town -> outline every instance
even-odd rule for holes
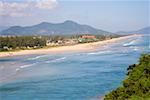
[[[117,37],[119,37],[119,35],[94,35],[88,34],[84,34],[82,35],[78,35],[62,36],[64,35],[60,36],[61,35],[57,36],[56,35],[54,36],[1,36],[0,39],[0,51],[6,51],[17,50],[34,49],[42,48],[46,47],[50,47],[63,46],[74,45],[83,43],[87,43],[101,41],[111,39]]]

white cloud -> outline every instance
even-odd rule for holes
[[[42,9],[54,9],[52,8],[56,7],[57,3],[57,1],[55,0],[37,0],[35,7]]]
[[[57,1],[55,0],[36,0],[36,1],[34,0],[34,1],[18,2],[10,2],[12,3],[8,2],[4,2],[0,1],[0,16],[4,16],[19,17],[29,15],[31,14],[29,12],[28,13],[29,9],[34,9],[38,10],[36,9],[50,10],[56,7],[57,3]]]

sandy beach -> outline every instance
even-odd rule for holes
[[[107,40],[96,42],[90,43],[80,44],[69,46],[63,46],[59,47],[47,48],[32,50],[25,50],[15,51],[11,52],[13,51],[7,52],[0,52],[0,57],[6,57],[15,56],[22,55],[37,54],[52,54],[57,53],[72,52],[81,52],[92,51],[97,49],[97,47],[99,48],[107,45],[113,43],[121,41],[129,38],[141,36],[139,35],[134,34],[134,35],[125,36],[117,38],[112,38],[114,39]]]

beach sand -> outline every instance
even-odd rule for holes
[[[84,52],[93,51],[97,49],[97,47],[100,48],[109,44],[117,42],[128,39],[128,38],[137,37],[141,35],[137,35],[135,34],[133,35],[125,36],[111,39],[97,42],[90,43],[80,44],[69,46],[63,46],[59,47],[47,48],[32,50],[25,50],[15,51],[11,52],[13,51],[7,52],[0,52],[0,57],[7,57],[14,56],[23,55],[38,54],[54,54],[58,53],[73,52]]]

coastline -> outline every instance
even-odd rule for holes
[[[54,47],[50,48],[45,48],[33,50],[24,50],[16,51],[4,52],[0,52],[0,58],[6,57],[17,56],[25,55],[36,54],[54,54],[68,52],[84,52],[93,51],[97,49],[97,47],[101,48],[103,46],[113,43],[117,42],[130,38],[138,36],[142,36],[141,35],[133,34],[135,35],[131,35],[120,37],[107,40],[101,41],[90,43],[80,44],[69,46]]]

